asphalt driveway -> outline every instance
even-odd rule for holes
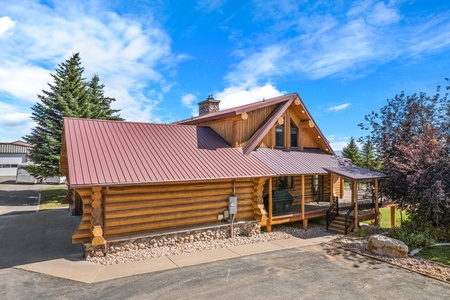
[[[0,269],[23,264],[48,260],[58,258],[63,258],[74,260],[82,258],[82,250],[80,245],[72,245],[71,240],[71,235],[76,229],[82,218],[71,216],[67,209],[61,209],[37,212],[37,207],[39,192],[40,189],[50,185],[31,185],[15,184],[13,179],[2,177],[0,179]]]

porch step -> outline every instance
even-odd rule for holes
[[[336,217],[329,226],[328,229],[330,231],[341,234],[345,234],[345,224],[346,224],[345,220],[345,216],[341,215],[340,215]],[[350,226],[348,229],[348,233],[353,229],[354,225],[354,219],[350,216],[348,219],[347,224],[351,225]]]

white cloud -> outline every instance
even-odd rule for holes
[[[31,128],[34,127],[34,121],[30,118],[31,114],[28,112],[19,109],[14,105],[3,102],[0,101],[0,111],[2,112],[0,115],[0,128],[3,128],[0,132],[0,142],[6,142],[16,140],[26,134],[28,134]]]
[[[182,96],[182,103],[183,105],[191,110],[191,116],[196,116],[198,115],[198,111],[197,98],[194,94],[186,94]]]
[[[339,111],[344,109],[350,106],[352,104],[350,103],[344,103],[344,104],[333,106],[329,108],[328,107],[328,111]]]
[[[169,72],[174,65],[185,57],[173,55],[171,48],[171,39],[154,19],[148,18],[144,24],[128,16],[121,16],[114,12],[105,10],[105,5],[99,2],[81,1],[70,2],[62,1],[52,2],[52,6],[45,5],[36,0],[12,0],[2,5],[3,13],[9,16],[8,20],[15,20],[14,34],[2,40],[0,56],[0,91],[29,102],[37,101],[36,94],[41,94],[42,89],[48,90],[47,82],[53,83],[49,73],[54,73],[54,67],[79,51],[85,71],[85,76],[88,80],[94,73],[99,75],[106,88],[106,94],[117,99],[113,106],[122,110],[121,115],[128,120],[153,121],[158,119],[154,113],[163,95],[172,85],[165,80],[165,72]]]
[[[229,87],[220,92],[216,92],[214,98],[221,101],[220,106],[221,110],[225,109],[239,106],[279,96],[287,93],[285,92],[279,91],[271,84],[268,83],[262,86],[244,86],[246,85]]]
[[[348,7],[334,3],[322,2],[318,4],[296,3],[289,1],[272,14],[264,14],[266,24],[270,18],[274,23],[269,29],[253,39],[252,42],[234,52],[241,56],[236,56],[239,60],[225,78],[234,85],[245,84],[257,85],[277,77],[300,76],[312,79],[318,79],[330,76],[337,76],[345,78],[363,76],[378,66],[400,57],[407,59],[429,52],[441,51],[450,47],[450,32],[449,11],[417,20],[403,20],[399,2],[369,1],[355,1]],[[261,8],[267,1],[257,1],[255,15],[260,17]],[[325,13],[317,14],[318,5]]]
[[[335,152],[340,151],[342,151],[343,148],[346,147],[350,140],[350,137],[346,136],[331,135],[326,137],[331,147]]]
[[[17,23],[7,16],[3,16],[5,17],[0,17],[0,38],[2,38],[3,36],[12,35],[11,30],[15,27],[15,23]]]

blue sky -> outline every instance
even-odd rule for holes
[[[402,90],[409,94],[422,91],[430,93],[450,75],[450,2],[434,0],[422,1],[291,1],[287,0],[269,1],[202,0],[156,1],[66,1],[0,0],[0,141],[14,141],[29,133],[33,125],[30,108],[37,100],[37,95],[51,83],[55,67],[77,51],[81,54],[86,79],[97,73],[105,86],[106,95],[117,99],[113,106],[120,109],[125,120],[169,123],[190,117],[197,112],[197,102],[204,100],[210,94],[221,101],[222,109],[257,101],[287,93],[298,92],[334,150],[340,150],[349,140],[351,136],[358,137],[364,134],[357,126],[371,110],[377,110]]]

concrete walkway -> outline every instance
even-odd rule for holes
[[[84,261],[73,261],[65,259],[58,259],[45,261],[17,266],[15,268],[44,274],[60,278],[86,283],[93,283],[136,275],[190,266],[246,256],[270,252],[280,250],[310,246],[326,242],[333,238],[333,235],[325,235],[307,239],[295,238],[230,247],[231,248],[208,250],[195,253],[188,253],[139,261],[107,266],[91,263]]]

